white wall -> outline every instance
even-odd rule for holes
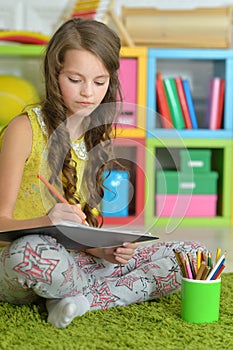
[[[25,30],[38,32],[49,35],[52,33],[63,20],[64,17],[73,1],[67,0],[4,0],[0,0],[0,29],[5,29],[9,30],[13,29],[18,30]]]
[[[75,0],[0,0],[0,29],[7,29],[28,30],[35,31],[50,35],[54,32],[54,31],[65,18],[67,13],[71,10],[76,2]],[[120,15],[121,6],[145,7],[155,7],[163,9],[174,8],[183,8],[206,7],[222,6],[233,5],[233,0],[230,1],[218,0],[153,0],[115,0],[115,6],[116,12]],[[108,0],[101,0],[101,4],[106,4]]]

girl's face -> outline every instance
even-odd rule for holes
[[[63,67],[58,77],[58,81],[63,99],[68,111],[68,117],[74,114],[83,118],[89,115],[102,101],[108,89],[110,80],[109,73],[100,59],[92,53],[86,50],[81,50],[73,49],[67,51],[65,55]]]

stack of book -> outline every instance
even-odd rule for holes
[[[156,79],[156,86],[157,108],[161,118],[162,127],[168,129],[176,128],[177,129],[198,129],[197,119],[189,81],[179,76],[175,77],[169,77],[163,78],[161,73],[158,73]],[[224,101],[225,80],[218,77],[216,77],[212,79],[211,78],[208,97],[205,127],[212,130],[220,129],[221,127],[223,115]]]

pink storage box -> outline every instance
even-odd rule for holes
[[[155,202],[155,216],[168,217],[212,217],[216,216],[217,195],[213,194],[209,195],[201,194],[200,195],[196,194],[195,195],[191,194],[186,195],[166,194],[160,194],[155,197],[156,204]]]
[[[121,85],[122,89],[123,101],[123,112],[117,119],[118,127],[129,128],[136,128],[137,118],[136,116],[137,112],[137,58],[121,58],[120,61],[119,78]]]

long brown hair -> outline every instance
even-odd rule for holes
[[[98,221],[91,209],[98,207],[103,195],[103,173],[107,165],[109,158],[109,145],[111,145],[112,126],[117,110],[117,99],[122,101],[120,85],[118,77],[120,46],[120,40],[117,34],[104,24],[94,20],[74,18],[64,23],[54,34],[47,47],[44,60],[44,74],[46,94],[45,99],[42,104],[42,110],[48,131],[49,139],[49,145],[48,160],[51,171],[50,183],[62,184],[59,178],[61,171],[64,179],[63,184],[64,193],[67,199],[70,203],[79,203],[79,198],[76,189],[77,177],[75,164],[71,156],[70,136],[66,126],[66,110],[59,87],[58,78],[60,72],[63,66],[65,54],[69,49],[82,49],[87,50],[94,54],[101,60],[108,71],[110,76],[109,86],[106,95],[98,108],[91,114],[90,123],[85,133],[84,138],[88,152],[89,158],[84,175],[88,192],[88,198],[85,198],[86,202],[84,209],[88,222],[94,226],[98,226]]]

